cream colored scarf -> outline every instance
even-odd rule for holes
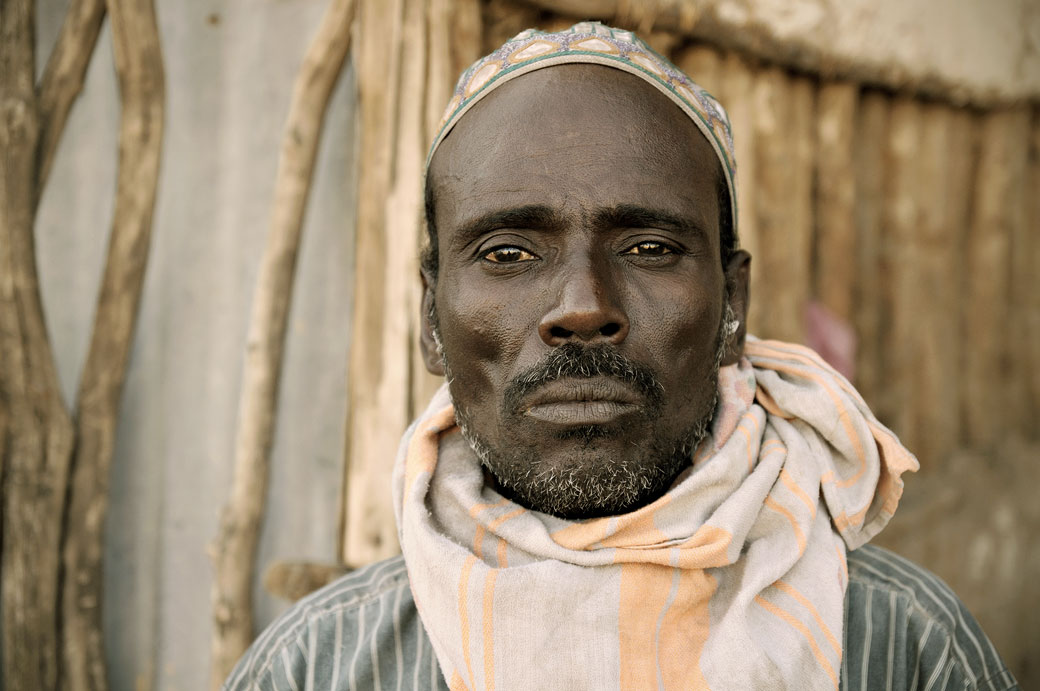
[[[901,472],[917,469],[917,461],[873,416],[852,386],[809,349],[784,343],[749,339],[743,361],[719,370],[720,398],[710,437],[701,444],[691,466],[660,499],[628,515],[572,522],[523,509],[486,486],[479,462],[459,433],[445,387],[406,435],[395,467],[394,496],[400,537],[413,594],[442,671],[452,689],[815,689],[838,688],[847,551],[863,544],[884,527],[893,514],[902,491]]]

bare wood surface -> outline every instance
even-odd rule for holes
[[[760,244],[755,212],[755,138],[753,122],[754,112],[753,88],[755,80],[755,69],[736,53],[726,54],[721,67],[721,93],[717,94],[729,117],[733,135],[736,163],[737,211],[736,228],[741,246],[752,255],[748,323],[748,333],[761,334],[762,314],[754,297],[762,285],[761,264],[758,260]]]
[[[855,219],[857,240],[855,254],[857,280],[853,294],[854,304],[853,325],[857,335],[856,374],[856,387],[872,407],[877,406],[880,387],[880,347],[881,313],[880,290],[884,279],[880,272],[880,258],[883,223],[883,200],[886,171],[882,142],[886,136],[890,106],[889,96],[877,91],[867,91],[860,96],[854,146],[855,180]]]
[[[3,473],[2,548],[0,589],[3,601],[2,622],[3,686],[8,689],[56,690],[59,680],[58,602],[62,516],[73,432],[61,393],[55,362],[46,329],[36,269],[33,228],[36,194],[35,154],[39,133],[35,88],[33,0],[6,0],[0,4],[0,261],[0,399],[6,432],[0,452]]]
[[[452,95],[455,83],[462,71],[478,58],[481,47],[481,18],[479,0],[432,0],[428,6],[426,25],[427,41],[427,77],[424,94],[426,113],[426,125],[420,146],[424,159],[430,145],[437,133],[436,128]],[[417,334],[421,315],[411,306],[407,315],[414,320],[410,340],[411,401],[409,415],[413,417],[420,413],[444,379],[431,375],[426,371]],[[408,179],[416,174],[421,176],[414,189],[422,190],[422,170],[416,170],[410,158],[397,170],[400,175],[399,184],[409,184]],[[426,241],[420,205],[419,214],[417,248]],[[420,300],[419,284],[412,280],[412,300]]]
[[[211,687],[217,690],[253,638],[252,588],[258,538],[266,499],[270,455],[287,321],[303,221],[327,106],[348,52],[355,3],[351,0],[332,0],[306,53],[294,89],[278,164],[267,244],[261,262],[249,328],[238,413],[233,480],[230,495],[222,513],[220,528],[212,547],[215,570],[212,598],[214,622],[211,664]]]
[[[417,0],[384,3],[371,0],[362,5],[358,61],[358,78],[362,133],[356,249],[358,265],[371,269],[357,274],[348,382],[347,457],[343,557],[345,563],[362,565],[397,553],[398,549],[392,507],[389,498],[390,476],[399,438],[410,420],[415,403],[412,386],[420,365],[413,357],[419,302],[417,253],[422,211],[421,178],[425,152],[423,86],[426,70],[426,4]],[[386,51],[386,36],[400,49]]]
[[[952,440],[959,448],[964,448],[967,438],[963,416],[964,410],[960,402],[965,384],[964,375],[970,344],[964,340],[966,295],[970,284],[967,261],[968,241],[973,221],[974,193],[980,138],[980,115],[967,109],[951,109],[948,126],[950,147],[947,173],[946,213],[949,224],[943,241],[951,246],[955,254],[954,264],[946,268],[951,275],[950,285],[956,305],[956,344],[950,348],[956,353],[955,369],[957,373],[953,404],[948,406],[957,410],[952,414],[958,428]],[[935,470],[944,470],[949,460],[944,457],[934,464]]]
[[[888,244],[889,251],[903,258],[892,263],[893,309],[891,324],[890,360],[898,359],[901,366],[888,380],[900,392],[900,407],[895,413],[903,430],[904,441],[919,458],[923,468],[936,467],[953,448],[959,432],[956,406],[936,405],[936,401],[957,400],[957,380],[949,375],[957,370],[959,351],[957,313],[958,276],[956,270],[959,253],[955,240],[956,221],[948,212],[957,206],[948,204],[953,147],[951,110],[944,105],[929,104],[918,109],[915,160],[907,163],[912,179],[903,182],[913,186],[906,193],[913,195],[916,211],[912,225],[902,229],[903,234]]]
[[[751,264],[758,264],[758,275],[769,282],[770,286],[757,286],[754,311],[758,313],[758,335],[767,338],[790,338],[789,323],[800,316],[790,306],[792,300],[784,296],[789,267],[785,253],[787,226],[786,207],[792,196],[791,177],[786,170],[792,163],[793,154],[786,128],[790,113],[790,81],[786,73],[776,67],[758,71],[753,86],[753,163],[755,178],[749,182],[755,189],[754,206],[743,213],[752,215],[759,232],[759,246],[757,255]]]
[[[963,304],[965,309],[961,335],[967,348],[961,393],[964,426],[969,444],[986,447],[996,442],[1019,413],[1014,408],[1013,382],[1008,367],[1008,335],[1011,313],[1009,309],[1012,238],[1024,212],[1025,169],[1029,126],[1028,109],[995,111],[981,118],[980,147],[975,179],[973,216],[966,247],[967,281]]]
[[[431,141],[436,135],[436,130],[441,120],[446,105],[449,101],[459,73],[454,71],[454,62],[451,48],[455,10],[453,0],[429,0],[427,10],[427,33],[428,57],[423,101],[425,106],[424,141]]]
[[[778,68],[770,68],[755,75],[753,118],[755,186],[752,212],[758,232],[758,261],[763,284],[758,288],[755,311],[760,313],[761,336],[804,343],[804,311],[808,297],[810,279],[812,131],[813,94],[808,80],[790,77]]]
[[[917,264],[904,279],[907,291],[913,291],[915,313],[906,316],[918,337],[908,342],[913,345],[914,357],[911,366],[910,425],[919,430],[914,450],[925,469],[938,466],[955,448],[959,431],[957,406],[936,405],[936,401],[956,401],[957,391],[956,379],[949,374],[957,371],[959,353],[958,294],[958,273],[959,249],[955,240],[957,219],[949,213],[958,206],[949,202],[950,182],[955,150],[969,143],[953,140],[952,111],[945,105],[927,104],[922,113],[918,192],[920,203],[920,212],[915,237]]]
[[[49,58],[37,89],[40,126],[40,134],[36,180],[36,201],[37,205],[48,177],[60,137],[73,104],[83,88],[86,71],[95,47],[105,14],[105,0],[72,0],[66,14],[55,46]]]
[[[920,308],[920,295],[914,280],[916,266],[920,260],[920,245],[916,241],[920,220],[921,106],[918,101],[904,97],[895,99],[890,113],[889,126],[885,140],[884,227],[881,269],[884,280],[880,285],[885,327],[882,334],[881,367],[885,384],[878,396],[877,413],[911,449],[917,448],[918,431],[912,424],[912,402],[913,356],[920,342],[915,322]]]
[[[63,641],[65,687],[73,691],[102,691],[107,688],[103,635],[101,626],[103,529],[108,503],[109,478],[120,400],[138,312],[149,249],[162,146],[165,105],[165,79],[153,0],[107,0],[112,30],[114,59],[120,88],[121,116],[119,139],[119,165],[114,216],[89,349],[76,398],[76,438],[68,512],[69,529],[64,548]]]
[[[342,517],[341,559],[346,563],[364,564],[353,559],[357,544],[367,544],[361,553],[370,553],[372,543],[383,541],[387,528],[378,526],[367,528],[363,510],[366,464],[373,454],[382,454],[381,462],[389,463],[390,441],[382,437],[392,435],[406,413],[407,401],[406,384],[398,393],[399,403],[381,415],[378,388],[387,364],[384,355],[387,345],[383,317],[391,307],[386,296],[388,240],[386,230],[386,201],[392,182],[392,162],[398,85],[395,78],[387,80],[387,75],[397,76],[403,0],[384,2],[361,0],[358,19],[358,45],[354,57],[357,74],[360,139],[358,197],[355,237],[355,265],[366,269],[355,273],[354,311],[351,330],[353,336],[349,357],[347,382],[348,396]],[[375,531],[368,535],[362,527]],[[396,367],[407,367],[405,360]],[[366,427],[375,425],[370,433]]]
[[[435,98],[440,101],[443,94],[430,94],[428,75],[432,51],[428,43],[435,26],[428,12],[428,3],[408,0],[404,6],[399,88],[402,95],[413,94],[419,98],[398,98],[392,187],[386,202],[386,228],[404,241],[408,251],[391,253],[388,257],[389,276],[388,299],[399,307],[390,309],[398,314],[386,314],[391,357],[406,363],[402,393],[405,401],[405,425],[422,410],[440,383],[440,378],[427,374],[419,347],[419,336],[422,296],[419,274],[418,249],[422,244],[424,204],[423,176],[426,153],[431,142],[423,115],[431,109],[429,102]],[[388,556],[396,552],[396,527],[386,488],[390,487],[390,471],[393,464],[381,459],[366,459],[380,471],[369,476],[380,482],[374,487],[381,511],[375,517],[386,525],[392,539],[383,543],[394,546],[384,554]]]
[[[787,128],[794,154],[786,169],[791,178],[792,190],[786,230],[789,274],[784,278],[786,293],[790,302],[791,318],[787,340],[806,343],[806,310],[811,294],[812,277],[813,209],[813,172],[816,158],[815,131],[816,90],[814,81],[804,76],[794,76],[791,80],[791,105],[790,120]],[[766,277],[766,289],[771,291],[777,287],[770,277]]]
[[[973,148],[971,118],[943,104],[926,104],[922,113],[918,191],[919,203],[919,222],[915,233],[916,263],[901,280],[912,297],[906,308],[915,310],[903,318],[911,340],[902,346],[912,348],[913,358],[910,364],[910,426],[918,431],[912,449],[918,457],[924,470],[945,468],[947,460],[957,448],[960,431],[959,408],[955,405],[937,405],[936,401],[957,401],[959,378],[950,374],[959,371],[961,344],[959,337],[960,290],[963,234],[969,217],[970,175]]]
[[[837,317],[847,322],[851,321],[855,275],[855,165],[853,159],[853,135],[859,86],[846,82],[830,82],[822,85],[818,91],[818,106],[816,123],[815,208],[815,230],[814,295]]]
[[[1040,389],[1040,384],[1028,376],[1030,360],[1036,361],[1040,345],[1040,340],[1031,340],[1030,322],[1036,320],[1036,309],[1040,301],[1038,283],[1040,264],[1037,260],[1037,247],[1040,227],[1031,223],[1030,204],[1036,205],[1035,188],[1031,188],[1031,179],[1034,137],[1033,108],[1018,108],[1009,126],[1017,146],[1005,164],[1018,179],[1014,182],[1007,201],[1011,253],[1009,265],[1010,293],[1008,297],[1009,317],[1004,372],[1008,380],[1007,412],[1005,422],[1012,431],[1040,438],[1040,429],[1029,424],[1037,415],[1029,409],[1031,392]]]
[[[1027,385],[1025,404],[1027,416],[1024,422],[1024,429],[1031,430],[1032,439],[1040,438],[1040,350],[1037,346],[1040,342],[1040,290],[1036,290],[1036,277],[1040,275],[1040,109],[1034,108],[1030,142],[1029,174],[1026,198],[1028,205],[1027,231],[1025,236],[1028,243],[1024,250],[1028,255],[1027,263],[1018,270],[1026,274],[1024,282],[1021,276],[1016,277],[1016,283],[1019,287],[1020,294],[1024,291],[1021,301],[1025,306],[1025,312],[1022,316],[1024,327],[1019,343],[1023,349],[1017,356],[1023,358],[1022,375]]]

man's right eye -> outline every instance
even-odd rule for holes
[[[483,259],[498,264],[516,263],[534,260],[536,257],[532,254],[520,248],[513,246],[502,246],[491,249],[483,255]]]

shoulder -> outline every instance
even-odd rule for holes
[[[416,615],[403,559],[399,556],[354,571],[301,600],[268,627],[256,640],[240,661],[224,685],[224,691],[269,691],[308,687],[320,681],[322,688],[333,688],[379,677],[380,668],[400,661],[400,649],[406,645],[414,652],[416,638],[421,628]],[[380,661],[381,654],[392,659]]]
[[[929,571],[900,556],[878,547],[868,545],[848,553],[849,582],[845,604],[845,646],[842,669],[845,688],[887,688],[958,689],[1000,691],[1019,688],[994,647],[963,603],[943,581]]]

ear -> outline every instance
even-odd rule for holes
[[[751,256],[746,250],[736,250],[731,256],[724,270],[729,303],[738,324],[736,331],[727,338],[726,350],[721,365],[735,364],[743,357],[744,347],[747,331],[747,317],[750,296],[749,291],[750,266]]]
[[[434,326],[431,315],[434,302],[434,287],[425,271],[420,270],[423,292],[423,298],[421,302],[420,329],[420,350],[427,370],[436,377],[445,375],[440,349],[437,344],[434,334]]]

